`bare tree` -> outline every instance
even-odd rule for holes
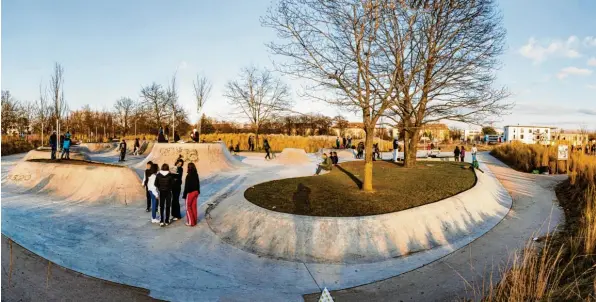
[[[132,99],[127,97],[123,97],[116,101],[114,107],[122,123],[123,129],[123,136],[127,136],[128,126],[129,126],[128,122],[133,112],[134,108],[134,103]]]
[[[28,137],[34,121],[36,113],[36,103],[29,101],[24,101],[21,107],[21,112],[19,126],[19,132],[24,134]]]
[[[142,88],[141,92],[141,96],[143,100],[143,103],[146,107],[151,119],[157,127],[162,126],[162,120],[166,117],[167,113],[167,99],[165,93],[160,84],[153,83],[150,85]]]
[[[270,9],[262,20],[262,24],[275,30],[282,42],[273,42],[268,45],[271,53],[289,58],[289,62],[278,65],[279,70],[287,74],[309,80],[311,84],[306,87],[305,92],[306,96],[338,106],[342,110],[347,110],[361,113],[366,138],[365,145],[365,169],[362,190],[373,191],[372,180],[373,170],[372,151],[374,136],[374,130],[378,120],[390,104],[390,97],[395,94],[395,73],[382,64],[382,45],[378,44],[383,12],[393,9],[391,1],[339,0],[330,2],[326,0],[280,0],[276,6]]]
[[[41,82],[39,88],[39,98],[37,102],[36,110],[37,120],[39,122],[41,131],[41,146],[45,145],[44,144],[44,131],[49,121],[49,118],[51,114],[51,109],[48,105],[47,100],[47,88],[43,87]]]
[[[197,75],[196,77],[196,81],[193,82],[194,92],[197,104],[197,114],[201,117],[202,110],[210,95],[212,87],[211,83],[205,76]],[[199,137],[201,133],[201,124],[202,118],[199,118],[199,123],[198,127]]]
[[[181,112],[180,111],[180,106],[178,103],[178,97],[176,85],[176,73],[172,77],[170,84],[166,89],[165,93],[166,103],[169,108],[169,114],[170,112],[172,126],[171,131],[171,135],[172,141],[174,141],[176,124],[177,113]]]
[[[389,69],[395,70],[398,76],[394,79],[400,92],[392,95],[393,103],[387,115],[396,122],[400,121],[404,128],[405,166],[414,166],[416,162],[416,152],[420,131],[425,124],[443,121],[456,121],[480,125],[484,123],[488,123],[508,112],[513,105],[504,101],[508,94],[505,88],[493,88],[499,55],[503,52],[505,33],[499,13],[494,0],[481,0],[462,2],[447,0],[435,0],[428,2],[410,2],[406,5],[396,5],[396,9],[385,11],[381,39],[384,65]]]
[[[53,108],[53,117],[56,122],[56,126],[57,136],[60,137],[60,122],[67,109],[67,105],[64,99],[64,92],[63,88],[64,82],[64,75],[63,77],[64,69],[59,63],[55,63],[54,68],[54,73],[51,77],[50,82],[51,99]]]
[[[279,79],[274,77],[271,72],[264,69],[260,70],[253,66],[242,69],[238,80],[230,81],[227,84],[224,96],[228,98],[229,104],[240,113],[245,115],[252,124],[255,130],[257,147],[258,145],[259,135],[259,131],[262,125],[273,115],[277,113],[281,113],[291,108],[291,101],[289,97],[289,88]]]
[[[1,128],[2,134],[8,134],[8,129],[14,129],[17,125],[20,114],[20,106],[19,102],[12,97],[10,91],[6,90],[1,90]]]

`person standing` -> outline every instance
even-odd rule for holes
[[[477,149],[476,144],[474,144],[471,150],[472,159],[472,163],[475,165],[477,161]]]
[[[591,151],[592,149],[592,155],[596,155],[596,143],[593,143],[592,146]]]
[[[397,137],[395,137],[393,141],[393,161],[396,162],[397,162],[398,151],[399,147],[399,142]]]
[[[187,220],[186,225],[189,226],[195,226],[198,222],[197,201],[199,197],[200,193],[200,184],[198,172],[194,163],[189,163],[187,166],[187,175],[185,179],[185,182],[183,194],[183,198],[186,202],[186,216]]]
[[[176,168],[176,174],[171,175],[174,179],[172,194],[172,211],[171,209],[172,220],[175,221],[182,218],[181,216],[179,200],[180,196],[182,183],[183,169],[184,159],[178,159],[175,164]]]
[[[352,144],[352,138],[349,136],[348,135],[347,142],[347,147],[345,148],[350,148]]]
[[[269,143],[267,139],[264,139],[263,148],[264,148],[266,152],[266,156],[265,159],[269,159],[270,161],[271,157],[270,152],[270,147]]]
[[[180,137],[177,131],[174,131],[174,142],[176,142],[180,141]]]
[[[343,143],[342,141],[342,146],[343,148],[347,148],[347,141],[345,136],[344,135],[342,139]]]
[[[158,174],[158,165],[153,163],[149,164],[148,162],[147,166],[150,166],[148,173],[149,177],[147,178],[146,185],[148,197],[150,201],[151,215],[152,219],[151,220],[152,223],[158,223],[161,221],[157,219],[157,209],[159,197],[159,192],[156,186],[155,187],[157,172]]]
[[[191,134],[191,139],[196,143],[200,142],[199,141],[199,136],[198,131],[197,129],[193,129],[193,132]]]
[[[60,151],[61,153],[63,150],[63,148],[65,137],[62,133],[62,135],[60,135],[59,145]]]
[[[158,131],[158,143],[162,143],[167,142],[166,138],[165,138],[163,129],[160,125],[160,127]]]
[[[149,178],[150,178],[152,174],[157,173],[157,171],[151,174],[153,165],[152,161],[148,161],[146,164],[146,168],[144,172],[143,183],[144,184],[142,184],[145,189],[146,193],[146,212],[149,212],[151,208],[151,201],[152,203],[151,195],[150,193],[148,183],[149,185]]]
[[[64,158],[66,154],[66,159],[70,159],[69,154],[70,144],[71,146],[70,134],[71,133],[67,132],[63,140],[62,150],[61,159],[65,159]]]
[[[134,154],[136,157],[139,153],[140,149],[140,143],[139,138],[135,138],[134,147],[133,155]]]
[[[458,145],[457,147],[456,145],[454,152],[455,161],[458,162],[460,157],[461,152]]]
[[[51,147],[51,159],[54,160],[56,159],[57,143],[57,138],[56,131],[53,131],[49,139],[49,143]]]
[[[339,135],[336,139],[336,149],[340,149],[340,142]]]
[[[253,139],[251,135],[249,135],[248,140],[248,149],[249,151],[253,151]]]
[[[169,171],[169,165],[164,163],[161,168],[161,171],[158,172],[155,178],[154,184],[158,191],[159,204],[160,214],[160,226],[165,226],[169,225],[170,221],[169,220],[171,203],[172,199],[173,179]]]
[[[465,162],[465,155],[466,151],[464,146],[461,146],[460,160],[461,162]]]
[[[125,160],[125,156],[127,147],[127,145],[124,139],[122,139],[120,144],[119,145],[120,156],[119,161],[121,162]]]

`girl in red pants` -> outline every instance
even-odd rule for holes
[[[185,184],[183,193],[183,197],[186,201],[186,208],[187,226],[194,226],[198,223],[197,202],[200,192],[200,185],[198,172],[194,163],[189,163],[187,167],[187,175],[185,179]]]

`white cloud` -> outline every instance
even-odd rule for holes
[[[563,79],[569,76],[570,75],[584,76],[588,76],[592,74],[592,70],[574,67],[566,67],[561,70],[557,75],[558,79]]]
[[[178,67],[178,69],[182,70],[187,68],[188,66],[187,62],[186,61],[182,61],[182,63],[181,61]]]
[[[584,45],[588,47],[596,47],[596,37],[590,36],[584,38]]]
[[[593,57],[589,59],[587,63],[587,65],[592,66],[596,66],[596,57]]]
[[[586,88],[591,89],[592,89],[596,90],[596,84],[588,84],[587,86],[586,84]]]
[[[554,40],[545,46],[541,45],[535,38],[531,37],[526,45],[522,46],[519,50],[519,53],[523,56],[532,60],[536,64],[543,62],[549,57],[554,56],[560,56],[570,58],[576,58],[581,56],[578,50],[579,40],[577,36],[570,36],[566,41],[560,40]]]

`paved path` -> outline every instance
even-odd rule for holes
[[[522,248],[529,238],[543,235],[563,220],[563,213],[559,207],[553,187],[567,177],[562,175],[552,176],[531,174],[514,171],[491,156],[485,155],[483,159],[511,195],[513,199],[513,207],[506,217],[493,229],[467,246],[439,260],[420,268],[398,276],[363,286],[332,292],[332,296],[338,301],[448,301],[466,297],[473,298],[474,294],[463,280],[469,281],[472,288],[481,288],[483,281],[488,281],[492,271],[496,277],[499,267],[506,263],[511,252],[516,249]],[[310,295],[305,295],[305,301],[317,301],[320,294],[315,293]]]

